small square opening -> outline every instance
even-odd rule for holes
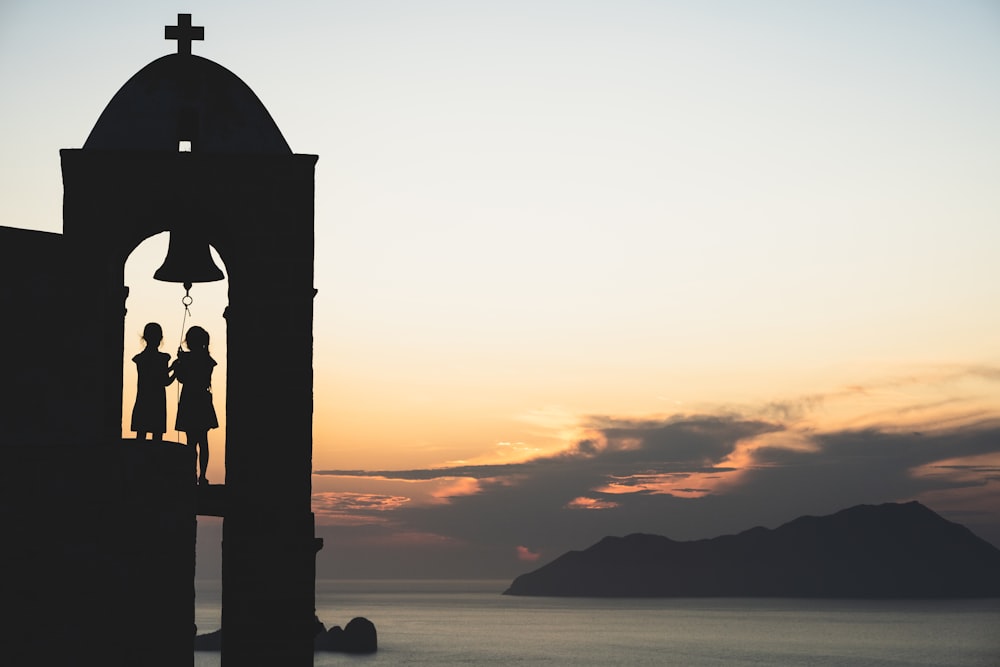
[[[179,140],[178,151],[181,152],[191,152],[192,148],[192,142],[189,140]]]

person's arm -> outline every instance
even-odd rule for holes
[[[178,350],[178,356],[174,361],[170,363],[167,369],[168,373],[167,380],[164,386],[168,386],[176,379],[183,384],[184,381],[182,376],[183,372],[182,354],[185,354],[180,350]]]

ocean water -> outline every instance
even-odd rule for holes
[[[501,595],[508,581],[321,581],[317,583],[317,614],[327,627],[346,624],[353,616],[364,616],[376,623],[380,651],[368,657],[318,652],[315,666],[436,665],[675,665],[679,667],[736,666],[881,666],[1000,667],[1000,600],[911,600],[901,601],[764,599],[598,599],[511,597]],[[217,586],[200,587],[196,612],[199,633],[218,629],[221,618]],[[214,667],[220,664],[219,653],[196,652],[197,667]]]

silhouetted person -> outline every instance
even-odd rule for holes
[[[159,324],[151,322],[145,325],[142,337],[145,344],[144,349],[132,358],[137,368],[137,386],[136,397],[131,420],[131,430],[135,432],[137,440],[145,440],[147,433],[151,433],[153,441],[161,441],[166,428],[166,396],[165,387],[171,384],[174,379],[168,368],[171,355],[157,350],[162,342],[162,329]]]
[[[208,430],[219,426],[212,400],[211,387],[211,375],[217,363],[209,354],[209,333],[199,326],[192,326],[188,330],[184,341],[188,348],[188,353],[178,348],[178,357],[172,365],[176,377],[183,385],[180,397],[176,420],[176,430],[185,432],[188,445],[193,445],[198,448],[199,462],[199,484],[208,484],[206,473],[209,459]]]

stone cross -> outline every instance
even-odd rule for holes
[[[204,27],[198,26],[192,26],[191,19],[191,14],[178,14],[177,26],[165,26],[165,39],[170,40],[177,40],[178,54],[191,55],[191,42],[204,40]]]

